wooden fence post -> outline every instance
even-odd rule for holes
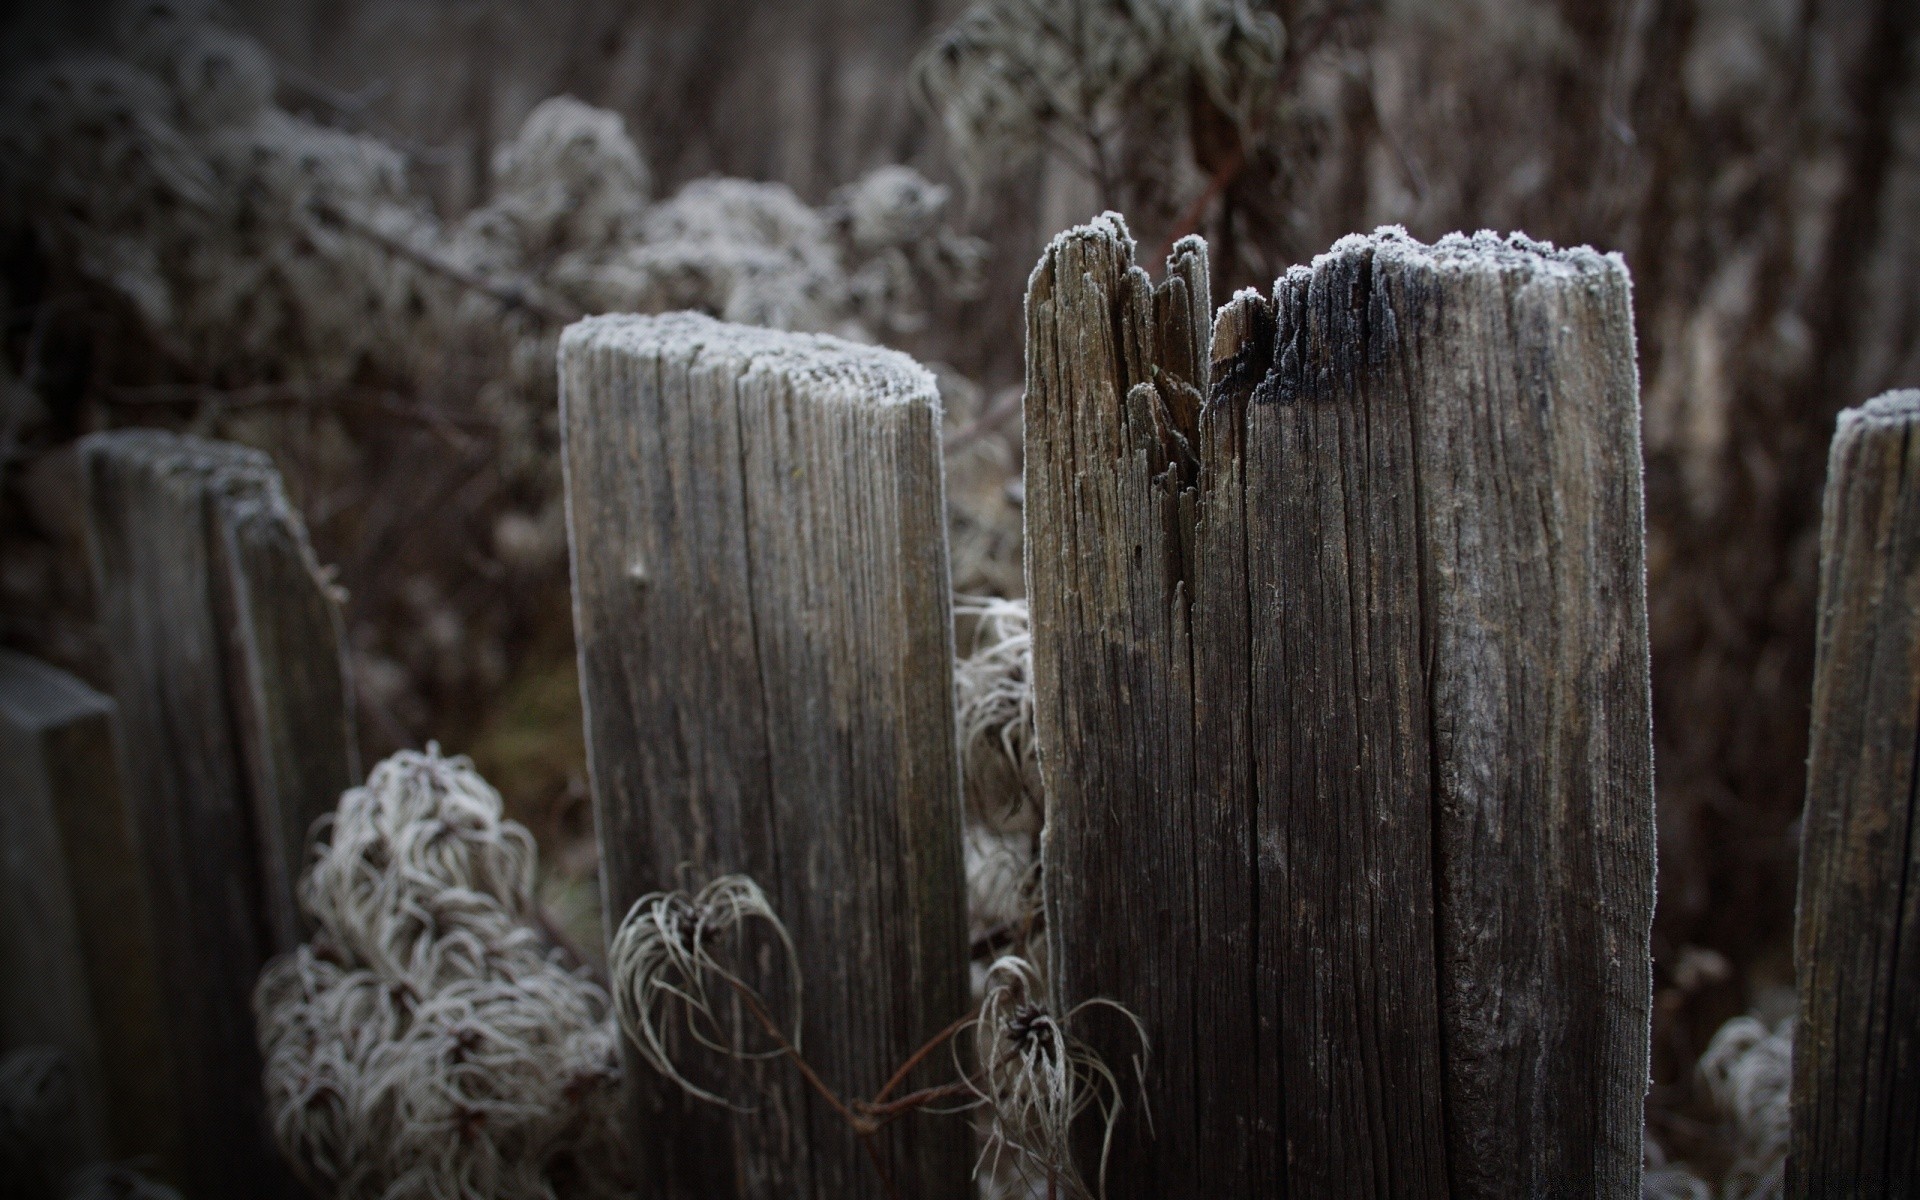
[[[302,527],[267,456],[242,447],[150,431],[92,435],[81,443],[100,618],[121,718],[121,762],[154,910],[161,974],[182,1104],[184,1180],[192,1194],[205,1197],[291,1194],[292,1184],[268,1134],[250,997],[265,959],[296,944],[300,934],[293,894],[308,828],[358,778],[337,598],[317,569]]]
[[[967,952],[951,684],[952,636],[937,395],[930,375],[902,355],[827,338],[765,331],[683,314],[654,318],[592,318],[568,329],[560,353],[567,496],[583,693],[609,931],[640,894],[737,871],[759,881],[794,935],[805,984],[806,1056],[843,1095],[870,1095],[914,1049],[967,1007]],[[642,1148],[652,1196],[876,1198],[883,1190],[852,1135],[783,1061],[759,1066],[762,1105],[743,1115],[685,1096],[641,1068]],[[919,1116],[888,1130],[885,1152],[899,1194],[941,1198],[970,1195],[971,1136],[964,1120]]]
[[[1807,797],[1802,836],[1796,950],[1800,1014],[1796,1031],[1787,1194],[1808,1197],[1908,1196],[1920,1188],[1920,802],[1914,798],[1920,735],[1920,390],[1889,393],[1840,415],[1831,450],[1823,516],[1821,576]]]
[[[0,882],[0,1049],[45,1043],[61,1049],[75,1065],[83,1090],[81,1142],[98,1158],[155,1155],[170,1163],[177,1153],[171,1072],[162,1024],[151,916],[115,757],[112,701],[65,672],[13,651],[0,650]]]
[[[1111,215],[1056,238],[1033,275],[1027,305],[1026,512],[1039,752],[1048,803],[1043,880],[1056,1004],[1110,996],[1142,1015],[1153,1037],[1152,1138],[1138,1118],[1123,1126],[1109,1176],[1109,1196],[1228,1195],[1554,1195],[1637,1196],[1648,1063],[1654,840],[1637,393],[1626,270],[1618,259],[1484,235],[1423,246],[1394,229],[1349,239],[1278,281],[1272,300],[1243,291],[1212,321],[1204,242],[1182,240],[1157,285],[1136,265],[1126,228]]]

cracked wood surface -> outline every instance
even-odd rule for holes
[[[331,811],[358,774],[338,596],[323,577],[268,457],[236,445],[143,430],[91,435],[82,441],[91,546],[103,634],[120,718],[122,776],[146,873],[180,1103],[183,1181],[192,1194],[211,1198],[295,1194],[269,1134],[251,1008],[253,986],[267,958],[295,947],[302,936],[294,895],[310,824]]]
[[[1152,1136],[1133,1105],[1114,1148],[1109,1195],[1637,1195],[1647,1069],[1654,847],[1638,410],[1627,277],[1618,259],[1484,235],[1423,246],[1395,230],[1350,239],[1278,281],[1273,298],[1244,291],[1210,320],[1204,244],[1179,242],[1158,285],[1136,266],[1127,230],[1111,215],[1056,238],[1032,276],[1028,295],[1026,513],[1039,749],[1049,808],[1043,879],[1056,1002],[1111,996],[1144,1017],[1151,1035]],[[1124,1065],[1126,1039],[1096,1028],[1092,1040]]]
[[[1920,390],[1888,393],[1841,415],[1831,449],[1822,530],[1821,586],[1796,939],[1799,1016],[1796,1032],[1787,1193],[1812,1197],[1907,1196],[1920,1186],[1920,806],[1914,786],[1920,775]]]
[[[826,1080],[848,1098],[871,1096],[911,1052],[967,1008],[967,950],[952,698],[952,635],[937,394],[931,376],[903,355],[829,338],[752,329],[684,313],[660,318],[593,318],[570,327],[561,346],[561,384],[577,631],[609,933],[641,894],[739,871],[758,881],[793,935],[805,983],[803,1049]],[[717,1075],[688,1052],[689,1074],[759,1105],[740,1115],[681,1094],[628,1055],[641,1092],[635,1121],[650,1196],[876,1198],[885,1192],[843,1121],[777,1060]],[[971,1194],[972,1137],[966,1120],[921,1114],[889,1128],[879,1145],[900,1195],[955,1199]]]

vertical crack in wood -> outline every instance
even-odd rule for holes
[[[1049,804],[1044,883],[1058,1002],[1108,995],[1141,1011],[1156,1035],[1158,1143],[1129,1125],[1116,1152],[1118,1195],[1284,1187],[1296,1194],[1508,1194],[1584,1178],[1586,1195],[1625,1195],[1637,1188],[1651,984],[1652,814],[1637,398],[1624,270],[1616,259],[1483,235],[1422,246],[1394,230],[1350,240],[1277,282],[1272,303],[1242,292],[1213,321],[1203,402],[1192,406],[1174,334],[1181,286],[1172,267],[1146,317],[1125,224],[1110,216],[1055,239],[1030,283],[1027,524],[1040,758]],[[1121,444],[1091,447],[1079,435],[1105,426]]]
[[[1920,1173],[1920,1149],[1911,1133],[1920,1123],[1920,910],[1913,873],[1920,858],[1920,466],[1920,391],[1893,392],[1841,414],[1832,445],[1822,519],[1821,581],[1796,947],[1799,1000],[1786,1184],[1789,1194],[1816,1197],[1902,1195]]]

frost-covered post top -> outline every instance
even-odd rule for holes
[[[583,355],[599,354],[682,361],[705,368],[728,369],[739,377],[780,376],[802,387],[814,401],[878,408],[911,405],[925,406],[938,416],[939,400],[935,377],[909,355],[824,334],[796,333],[724,322],[692,311],[653,316],[618,314],[589,317],[566,328],[560,352],[563,365]]]

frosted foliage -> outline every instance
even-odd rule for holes
[[[1026,600],[961,597],[955,601],[956,617],[974,622],[973,650],[955,665],[956,715],[968,818],[999,832],[1038,833],[1044,805],[1035,747],[1032,676],[1032,641]]]
[[[976,278],[981,244],[943,228],[946,192],[905,168],[883,168],[822,211],[808,207],[783,186],[705,179],[652,206],[650,169],[619,115],[562,96],[539,103],[493,159],[492,193],[483,205],[444,226],[411,183],[406,156],[380,139],[330,128],[275,106],[273,61],[258,44],[213,22],[203,5],[160,2],[127,5],[114,21],[116,55],[73,55],[21,74],[6,87],[0,146],[9,219],[32,227],[53,256],[122,299],[169,356],[210,384],[271,380],[328,389],[368,378],[426,391],[447,376],[450,355],[485,379],[479,406],[510,435],[539,422],[552,405],[553,336],[576,312],[693,309],[745,323],[838,332],[861,339],[918,325],[934,291],[965,292]],[[502,437],[510,453],[539,458],[532,438]]]
[[[1728,1146],[1734,1161],[1723,1180],[1720,1194],[1723,1200],[1774,1200],[1783,1195],[1783,1172],[1789,1134],[1793,1025],[1790,1017],[1770,1027],[1754,1017],[1738,1017],[1721,1026],[1698,1064],[1698,1074],[1728,1126]]]
[[[497,152],[493,164],[495,199],[475,216],[505,228],[520,258],[529,259],[558,251],[601,249],[630,238],[647,201],[651,184],[648,167],[618,114],[592,107],[568,96],[544,100],[529,113],[516,137]]]
[[[255,994],[270,1119],[281,1148],[317,1193],[340,1197],[537,1197],[623,1194],[619,1048],[606,990],[563,962],[531,924],[534,847],[527,830],[501,816],[501,800],[465,761],[430,750],[400,753],[376,767],[365,786],[349,790],[322,830],[314,861],[301,883],[301,904],[317,931],[311,943],[268,964]]]
[[[970,935],[976,944],[1001,934],[1021,942],[1028,922],[1036,917],[1039,907],[1037,836],[1031,834],[997,832],[972,821],[965,826],[963,838]]]
[[[1642,1200],[1713,1200],[1713,1189],[1684,1164],[1669,1163],[1663,1150],[1650,1135],[1644,1139],[1644,1155],[1641,1194]]]
[[[622,306],[641,311],[698,310],[731,322],[805,331],[839,331],[850,322],[851,298],[847,277],[829,237],[825,220],[784,185],[710,178],[693,183],[646,215],[641,242],[631,247],[614,266],[627,272],[623,281],[635,289],[634,303]]]
[[[343,380],[365,363],[400,371],[414,343],[404,334],[427,284],[412,267],[327,219],[321,206],[331,206],[400,237],[421,236],[431,219],[406,190],[404,165],[398,153],[377,140],[320,127],[268,106],[272,74],[256,45],[209,27],[145,44],[141,66],[127,60],[86,56],[57,60],[34,71],[11,89],[4,126],[12,190],[48,248],[124,299],[161,344],[208,375]]]
[[[855,268],[848,281],[852,300],[859,317],[873,328],[906,332],[922,327],[929,299],[922,290],[930,285],[957,297],[975,296],[981,288],[984,245],[975,239],[954,236],[944,223],[951,192],[904,166],[884,166],[836,192],[826,210]]]
[[[930,46],[916,65],[916,84],[923,101],[938,112],[960,157],[977,178],[1008,170],[1047,146],[1109,134],[1126,110],[1159,110],[1174,106],[1196,80],[1222,109],[1247,125],[1271,96],[1286,43],[1283,23],[1274,14],[1254,9],[1246,0],[979,0]]]

